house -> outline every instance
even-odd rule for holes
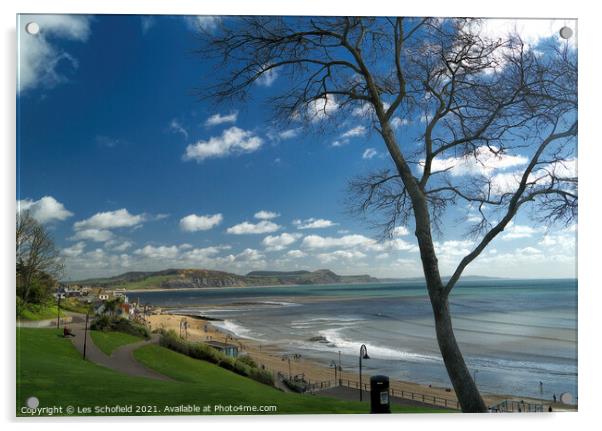
[[[229,344],[218,341],[212,341],[206,341],[205,344],[223,353],[227,356],[236,358],[239,354],[238,347],[232,344]]]
[[[98,299],[102,301],[106,301],[109,300],[110,296],[108,293],[99,293],[98,295]]]

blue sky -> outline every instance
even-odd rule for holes
[[[197,100],[192,91],[211,76],[214,70],[192,51],[199,46],[194,29],[199,25],[210,31],[220,19],[215,17],[55,16],[21,16],[19,23],[18,160],[17,200],[21,209],[27,209],[51,230],[65,259],[67,280],[138,270],[154,270],[176,267],[220,269],[240,273],[258,269],[284,270],[329,268],[343,274],[364,273],[385,277],[408,277],[422,275],[411,226],[399,229],[392,241],[376,241],[377,233],[364,222],[345,213],[346,182],[354,176],[388,164],[381,141],[358,116],[341,121],[327,133],[309,133],[293,121],[284,128],[275,127],[264,100],[287,84],[275,74],[254,87],[250,103],[219,106]],[[575,277],[575,226],[547,230],[521,215],[465,273],[517,277]],[[468,212],[460,207],[445,215],[445,236],[436,239],[443,274],[449,274],[472,245],[457,220]],[[510,173],[525,163],[517,153],[495,167],[500,174]],[[549,36],[550,26],[528,25],[524,35],[534,40]],[[420,118],[399,120],[398,133],[415,133],[421,126]],[[33,37],[22,30],[33,19],[40,24],[41,33]]]

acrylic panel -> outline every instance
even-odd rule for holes
[[[380,413],[577,411],[577,21],[568,19],[523,19],[382,17],[59,15],[18,15],[16,280],[17,338],[17,416],[50,416]]]

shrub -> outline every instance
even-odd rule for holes
[[[254,360],[253,358],[248,355],[243,355],[245,356],[240,356],[238,359],[238,361],[243,363],[247,365],[252,368],[257,368],[257,364]]]
[[[172,330],[166,331],[160,329],[161,336],[159,344],[169,349],[196,359],[203,360],[217,365],[223,368],[243,376],[248,377],[261,383],[273,386],[274,382],[272,374],[264,370],[260,370],[256,368],[256,364],[252,359],[245,356],[237,360],[227,356],[221,352],[203,343],[193,343],[182,339]],[[251,362],[255,366],[250,366]]]
[[[114,331],[121,332],[135,336],[146,338],[150,338],[150,333],[146,327],[142,325],[123,318],[112,319],[107,314],[96,317],[90,326],[90,329],[102,331]]]

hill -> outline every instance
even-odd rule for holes
[[[77,284],[105,288],[122,288],[133,290],[157,288],[170,289],[220,287],[237,287],[260,286],[328,284],[349,283],[369,283],[378,282],[379,280],[368,275],[353,275],[349,276],[339,275],[328,269],[324,269],[313,271],[292,271],[288,272],[274,271],[253,271],[245,275],[242,275],[220,271],[201,269],[168,269],[163,271],[145,272],[128,272],[114,277],[88,279],[75,282]]]
[[[148,345],[135,351],[134,356],[147,366],[167,375],[174,380],[164,381],[125,375],[82,359],[70,340],[63,338],[57,329],[44,329],[20,328],[17,332],[16,388],[17,416],[32,416],[20,408],[33,393],[39,400],[41,408],[60,408],[59,416],[109,415],[124,415],[124,413],[105,411],[94,412],[95,406],[153,406],[153,408],[132,410],[128,415],[191,414],[185,410],[177,410],[178,406],[200,405],[238,405],[277,406],[276,414],[363,413],[368,412],[368,405],[357,402],[345,401],[320,396],[285,393],[209,363],[191,358],[155,345]],[[393,405],[394,412],[437,412],[443,410],[417,407],[402,407]],[[72,407],[78,408],[71,413],[67,409]]]

